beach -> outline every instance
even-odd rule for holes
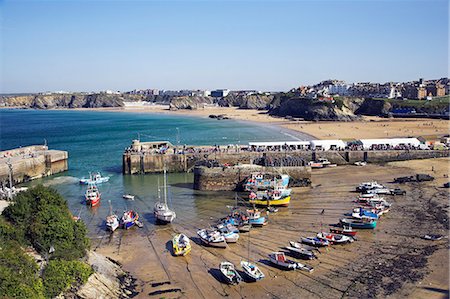
[[[94,108],[89,110],[141,113],[158,113],[187,116],[202,117],[207,117],[210,115],[223,115],[231,119],[217,121],[225,121],[240,120],[272,125],[306,134],[318,139],[359,139],[382,138],[407,137],[412,136],[416,137],[421,136],[431,139],[434,139],[449,132],[450,128],[450,121],[438,119],[386,118],[371,116],[362,116],[360,120],[351,122],[333,121],[317,121],[288,120],[284,118],[270,116],[265,110],[240,109],[236,107],[206,107],[202,109],[198,109],[190,110],[186,109],[180,110],[170,110],[168,105],[156,105],[139,108]]]
[[[207,227],[228,212],[222,201],[214,203],[214,197],[203,200],[194,200],[196,214],[177,209],[178,217],[171,225],[150,227],[148,223],[154,221],[150,215],[145,217],[143,229],[136,228],[126,231],[121,230],[92,239],[92,249],[121,263],[124,269],[137,279],[138,298],[215,298],[219,297],[240,298],[344,298],[400,297],[421,298],[439,298],[448,293],[448,190],[441,187],[447,180],[449,158],[387,163],[386,165],[344,166],[314,170],[312,176],[312,187],[294,188],[290,207],[281,209],[278,213],[269,215],[269,223],[266,227],[252,229],[249,234],[242,234],[237,244],[231,244],[226,250],[202,246],[196,234],[196,229]],[[358,232],[358,241],[347,245],[337,245],[321,251],[318,259],[304,262],[316,268],[313,273],[296,271],[288,272],[272,266],[266,257],[270,252],[283,250],[290,240],[298,241],[301,236],[312,236],[321,230],[328,231],[330,224],[334,224],[355,205],[353,201],[357,194],[353,190],[361,181],[375,180],[390,187],[401,187],[407,191],[406,196],[387,196],[387,200],[393,203],[391,211],[382,217],[376,229]],[[220,282],[219,262],[232,261],[240,270],[239,261],[248,258],[257,262],[266,277],[263,281],[230,286]],[[171,251],[171,239],[174,233],[184,232],[194,242],[192,251],[187,257],[173,257]],[[394,177],[412,175],[418,172],[431,174],[436,177],[436,181],[398,185],[390,183]],[[424,234],[441,234],[446,237],[440,241],[428,241],[421,238]]]

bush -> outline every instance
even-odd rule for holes
[[[43,281],[45,296],[48,298],[52,298],[67,290],[73,286],[84,284],[88,279],[93,272],[92,268],[88,265],[82,262],[78,261],[51,260],[44,270],[43,275]]]
[[[40,185],[19,194],[15,199],[15,203],[7,207],[2,214],[15,226],[17,233],[16,239],[24,245],[30,244],[34,246],[38,252],[44,255],[47,254],[52,245],[55,250],[50,258],[59,258],[69,260],[80,258],[84,256],[89,245],[89,241],[86,235],[86,228],[83,222],[74,222],[64,198],[53,189]]]
[[[44,294],[42,282],[39,276],[37,263],[33,259],[23,252],[19,244],[15,241],[8,241],[2,240],[0,250],[0,298],[44,298]]]

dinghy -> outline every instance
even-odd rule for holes
[[[249,279],[253,281],[257,281],[262,280],[265,276],[263,272],[255,265],[257,264],[252,263],[249,261],[241,261],[241,263],[240,264],[244,272]]]
[[[129,200],[134,200],[135,198],[135,196],[130,194],[125,194],[124,193],[123,198]]]
[[[205,229],[200,229],[202,230],[197,231],[197,233],[202,241],[204,243],[209,246],[221,248],[226,248],[227,246],[224,236],[222,236],[220,232],[216,231],[209,231]]]
[[[238,241],[239,237],[239,231],[237,228],[230,224],[226,225],[220,224],[217,226],[217,230],[224,236],[226,242],[229,243],[235,243]]]
[[[239,274],[232,263],[228,262],[221,262],[219,268],[221,272],[225,278],[228,284],[239,284],[242,280],[241,276]]]
[[[188,254],[191,250],[191,246],[189,238],[186,235],[182,234],[178,234],[173,237],[172,242],[173,249],[174,255],[179,256],[184,256]]]

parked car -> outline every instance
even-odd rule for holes
[[[391,195],[405,195],[406,193],[406,191],[399,188],[395,188],[390,190],[391,191]]]

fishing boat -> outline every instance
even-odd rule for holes
[[[282,252],[274,252],[268,255],[271,262],[287,270],[293,270],[297,269],[302,270],[309,272],[313,272],[313,267],[300,263],[287,259],[286,258],[284,253]]]
[[[264,279],[265,277],[264,273],[262,272],[256,264],[252,263],[249,261],[241,261],[240,264],[244,272],[249,279],[253,281],[258,281]]]
[[[351,228],[368,229],[373,229],[376,227],[377,223],[377,221],[376,220],[356,219],[343,218],[339,220],[342,225],[353,227]]]
[[[289,206],[290,201],[291,197],[289,196],[282,197],[277,193],[270,193],[266,191],[262,192],[258,192],[258,193],[251,192],[249,196],[249,203],[252,204],[259,206],[285,206],[285,207]]]
[[[310,250],[300,247],[302,248],[300,248],[289,246],[287,246],[286,249],[288,250],[294,255],[299,258],[306,259],[310,260],[311,259],[317,258],[315,254]]]
[[[320,232],[317,234],[317,238],[328,241],[332,244],[341,244],[350,243],[354,241],[354,239],[348,236],[343,235],[339,234],[329,233],[324,232]]]
[[[110,177],[108,176],[102,177],[99,171],[98,173],[92,174],[91,172],[89,178],[84,178],[80,179],[79,183],[87,185],[88,184],[99,184],[104,183],[109,181]]]
[[[135,225],[141,226],[139,221],[138,223],[139,217],[138,213],[132,210],[127,210],[129,211],[124,211],[122,218],[120,220],[120,224],[123,229],[128,229]]]
[[[375,220],[379,218],[379,216],[378,214],[368,210],[366,210],[362,208],[354,208],[352,212],[351,216],[356,219],[373,219]]]
[[[219,268],[221,272],[225,278],[228,284],[239,284],[242,280],[242,278],[237,271],[232,263],[228,262],[221,262]]]
[[[265,190],[271,188],[278,187],[287,188],[289,181],[289,175],[278,175],[274,176],[274,175],[265,173],[255,172],[250,175],[247,179],[244,185],[244,191]]]
[[[135,196],[130,194],[125,194],[124,193],[123,198],[129,200],[134,200],[135,198]]]
[[[109,204],[110,210],[109,214],[106,218],[106,224],[108,228],[111,232],[114,232],[119,226],[119,218],[114,212],[113,214],[111,202],[109,199]]]
[[[353,237],[356,236],[357,232],[352,229],[353,228],[349,226],[346,226],[342,227],[330,228],[330,232],[334,233],[339,234],[345,235]]]
[[[267,225],[268,221],[266,217],[262,216],[261,215],[260,211],[256,209],[252,209],[254,210],[247,210],[248,215],[249,219],[249,224],[253,225],[251,226],[255,226],[259,227],[262,226]]]
[[[313,246],[318,247],[323,247],[331,245],[329,244],[331,243],[327,240],[320,239],[316,237],[302,237],[301,240],[302,243]]]
[[[230,224],[225,225],[221,224],[219,224],[218,226],[217,224],[217,229],[224,237],[226,242],[229,243],[236,243],[239,239],[239,231],[237,228]]]
[[[213,230],[214,231],[209,231],[205,229],[200,229],[202,230],[197,231],[197,233],[200,238],[202,242],[209,246],[221,248],[226,248],[227,244],[224,237],[220,232]]]
[[[164,223],[171,223],[176,217],[176,213],[169,208],[167,202],[167,175],[165,167],[164,169],[164,202],[159,201],[155,204],[154,209],[154,215],[157,221],[157,222]],[[160,193],[159,190],[159,185],[158,187],[158,197]]]
[[[172,242],[173,249],[174,255],[179,256],[184,256],[188,254],[191,250],[191,246],[189,238],[186,235],[182,234],[178,234],[173,237]]]
[[[93,207],[99,204],[101,198],[101,194],[95,184],[89,184],[85,194],[85,198],[86,204],[91,206]]]

